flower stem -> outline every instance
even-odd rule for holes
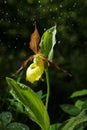
[[[48,109],[48,105],[50,93],[50,88],[49,77],[48,73],[48,69],[49,68],[45,69],[46,78],[47,90],[46,103],[46,111]]]

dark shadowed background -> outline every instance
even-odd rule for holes
[[[59,116],[61,121],[64,118],[60,117],[60,115],[61,111],[59,107],[60,104],[71,102],[68,97],[69,97],[71,93],[77,90],[83,89],[87,89],[87,33],[87,0],[18,0],[0,0],[0,111],[7,111],[9,110],[13,112],[13,111],[9,105],[7,98],[10,96],[8,92],[8,88],[7,86],[6,79],[4,79],[8,76],[11,77],[11,73],[15,72],[20,66],[23,62],[26,59],[31,55],[34,53],[29,49],[29,43],[30,37],[32,33],[34,30],[34,23],[36,22],[38,30],[40,34],[40,36],[49,28],[57,24],[56,44],[54,48],[54,60],[64,69],[68,70],[72,75],[72,77],[70,77],[63,73],[58,71],[52,66],[49,67],[49,70],[51,89],[49,107],[49,114],[51,118],[51,122],[55,122],[59,120]],[[46,91],[46,84],[41,81],[32,89],[43,89],[43,91]],[[25,70],[24,72],[21,81],[22,82],[28,85],[29,84],[25,79]],[[20,118],[17,113],[16,120],[21,119],[21,121],[26,123],[27,121],[22,119],[24,116]]]

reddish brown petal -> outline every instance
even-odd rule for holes
[[[63,69],[55,62],[51,60],[48,60],[46,57],[42,56],[41,55],[42,60],[47,61],[54,66],[57,70],[61,71],[71,77],[72,77],[72,74],[68,72],[68,71]]]
[[[21,66],[16,72],[11,75],[14,76],[18,75],[21,70],[22,70],[27,66],[28,62],[34,58],[34,55],[30,56],[27,60],[25,60]]]
[[[35,25],[35,29],[32,35],[31,36],[30,42],[29,45],[31,50],[35,53],[41,52],[40,51],[39,43],[40,39],[40,36],[36,26]]]

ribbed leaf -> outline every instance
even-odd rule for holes
[[[82,123],[87,122],[87,109],[86,109],[82,111],[78,116],[70,118],[66,124],[62,127],[61,128],[60,130],[73,130]]]
[[[10,88],[10,92],[13,96],[13,97],[22,103],[25,107],[27,113],[31,120],[32,120],[38,124],[42,129],[43,130],[49,130],[50,123],[48,114],[45,107],[43,103],[36,95],[34,91],[30,88],[26,86],[25,85],[15,81],[16,80],[14,80],[10,78],[6,78],[9,86]]]
[[[42,52],[42,54],[50,60],[52,59],[53,55],[53,48],[56,43],[56,36],[55,38],[56,34],[56,26],[53,27],[49,29],[45,32],[44,33],[42,36],[41,40],[40,45]]]

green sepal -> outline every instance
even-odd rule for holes
[[[44,33],[42,36],[40,44],[41,50],[42,52],[41,53],[50,60],[53,58],[53,48],[56,43],[56,26],[54,26],[52,27],[46,31]]]

